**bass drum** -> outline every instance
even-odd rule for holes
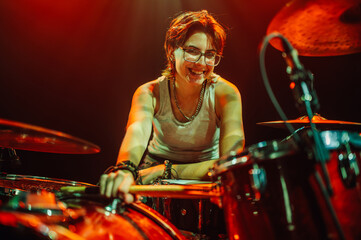
[[[230,156],[221,159],[214,165],[213,174],[221,181],[222,197],[222,204],[224,209],[227,228],[230,239],[302,239],[327,239],[327,228],[317,200],[317,194],[308,180],[314,170],[314,163],[298,150],[295,144],[291,141],[279,141],[275,140],[259,143],[251,146],[245,151],[235,156]]]
[[[168,221],[155,211],[143,204],[139,203],[135,203],[127,205],[122,205],[120,199],[109,200],[96,195],[75,194],[59,195],[59,198],[55,199],[53,193],[43,191],[36,193],[22,193],[11,199],[7,205],[3,206],[0,212],[0,236],[10,239],[46,239],[50,240],[59,239],[122,239],[126,240],[137,239],[184,239],[179,231]]]

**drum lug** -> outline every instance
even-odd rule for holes
[[[360,174],[359,166],[358,166],[356,154],[349,151],[346,151],[346,153],[340,153],[338,156],[338,167],[341,178],[343,183],[346,188],[352,188],[356,186],[357,178]]]
[[[249,171],[251,186],[255,194],[256,199],[254,200],[260,200],[260,195],[265,191],[267,183],[266,174],[264,168],[259,168],[257,164],[255,164],[253,168],[249,170]]]
[[[118,198],[114,198],[110,204],[105,207],[105,209],[108,213],[109,212],[113,214],[118,213],[123,213],[124,209],[121,205],[122,205],[122,200]]]

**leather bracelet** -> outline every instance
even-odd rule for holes
[[[128,160],[117,164],[118,165],[108,167],[104,172],[106,174],[113,172],[115,172],[119,170],[127,170],[131,172],[133,176],[134,180],[137,180],[138,176],[139,176],[138,171],[136,165],[132,162]]]

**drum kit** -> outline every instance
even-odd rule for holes
[[[361,178],[360,174],[361,158],[361,123],[325,119],[316,113],[312,117],[305,116],[292,120],[260,122],[259,125],[276,128],[285,128],[289,123],[297,130],[285,139],[261,142],[250,146],[241,152],[235,152],[220,158],[209,172],[212,181],[208,182],[163,179],[159,185],[135,185],[130,188],[130,193],[153,198],[155,204],[152,208],[140,202],[124,205],[121,199],[107,199],[99,195],[97,185],[60,179],[2,173],[0,177],[0,236],[15,239],[208,239],[208,229],[220,227],[219,223],[210,223],[210,219],[220,218],[213,210],[222,208],[227,236],[217,235],[219,239],[361,239]],[[294,0],[284,7],[269,24],[268,33],[277,31],[288,38],[302,56],[334,56],[361,52],[361,3],[357,0]],[[2,150],[8,150],[12,158],[17,159],[15,149],[53,153],[72,154],[91,154],[100,152],[99,146],[64,133],[10,120],[0,119],[0,146]],[[328,155],[326,162],[319,162],[315,156],[315,143],[312,128],[317,129],[322,144]],[[275,39],[269,42],[276,48],[283,51],[283,44]],[[6,164],[8,160],[0,159],[0,171]],[[179,204],[189,200],[188,208]],[[189,228],[188,222],[197,222]],[[305,141],[301,143],[296,136]],[[174,207],[180,211],[173,212]]]

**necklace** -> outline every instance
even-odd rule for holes
[[[191,116],[189,117],[184,114],[179,105],[176,94],[175,83],[175,79],[173,79],[173,90],[175,103],[177,108],[184,118],[188,120],[188,121],[192,121],[198,114],[200,110],[203,100],[206,83],[206,79],[202,84],[202,87],[199,98],[197,105],[197,107],[195,113]]]

